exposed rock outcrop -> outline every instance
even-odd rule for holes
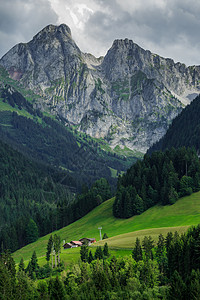
[[[36,104],[39,108],[64,117],[71,124],[76,125],[78,129],[87,133],[94,137],[106,139],[113,148],[117,145],[126,146],[132,149],[143,152],[156,141],[164,135],[171,120],[200,92],[200,66],[187,67],[183,64],[175,62],[171,59],[165,59],[141,48],[130,40],[115,40],[105,57],[96,58],[90,54],[82,53],[73,40],[68,26],[63,24],[59,26],[49,25],[36,35],[29,43],[16,45],[0,60],[0,64],[7,69],[11,77],[21,82],[26,87],[30,88],[43,97],[43,101]]]

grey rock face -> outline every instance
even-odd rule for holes
[[[115,41],[105,57],[96,58],[90,54],[82,53],[73,40],[68,26],[63,24],[59,26],[49,25],[36,35],[29,43],[16,45],[0,60],[0,64],[7,69],[11,77],[21,82],[24,86],[33,90],[44,98],[42,103],[36,103],[39,108],[64,117],[70,124],[75,125],[78,129],[87,133],[94,137],[106,139],[113,148],[118,145],[122,147],[126,146],[134,150],[144,152],[156,141],[164,135],[171,120],[200,92],[200,66],[187,67],[183,64],[177,63],[170,59],[163,58],[141,48],[128,39]]]

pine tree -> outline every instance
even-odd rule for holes
[[[87,245],[82,245],[80,251],[80,255],[81,259],[83,262],[87,262],[88,260],[88,253],[89,249]]]
[[[15,274],[16,276],[15,262],[10,253],[7,249],[6,251],[2,253],[1,257],[1,261],[4,265],[6,269],[9,272],[12,284],[13,284],[14,287],[15,283]]]
[[[108,244],[106,242],[104,245],[103,251],[103,255],[107,257],[109,256]]]
[[[16,294],[16,298],[14,299],[34,299],[34,290],[33,283],[27,275],[23,272],[19,272],[17,276]]]
[[[134,201],[133,205],[133,209],[134,215],[138,215],[142,213],[144,210],[144,203],[142,198],[137,194]]]
[[[55,267],[57,267],[57,261],[59,265],[60,262],[60,256],[61,244],[61,240],[60,235],[59,237],[56,233],[53,238],[53,244],[55,252]]]
[[[108,237],[106,233],[104,233],[103,238],[103,239],[107,239]]]
[[[154,242],[151,237],[152,236],[146,237],[148,236],[145,236],[142,242],[142,246],[145,253],[145,255],[147,260],[149,259],[153,259],[153,255],[152,250]]]
[[[142,260],[142,248],[140,243],[140,239],[138,238],[136,238],[135,246],[132,252],[132,256],[135,261],[139,261]]]
[[[19,273],[21,271],[25,271],[25,266],[23,258],[21,258],[19,265]]]
[[[189,278],[188,282],[187,291],[187,299],[194,300],[199,299],[200,297],[200,274],[199,270],[195,271],[196,270],[192,270],[191,275]]]
[[[49,290],[50,299],[60,299],[58,300],[66,299],[66,294],[65,289],[63,283],[58,277],[58,276],[55,278],[51,278],[49,282],[48,290]]]
[[[26,274],[27,272],[29,277],[30,276],[34,281],[36,278],[36,274],[39,268],[38,261],[36,253],[35,249],[32,255],[31,260],[30,260],[26,269]]]
[[[94,259],[93,255],[92,254],[91,249],[89,252],[88,259],[88,263],[91,263]]]
[[[177,299],[181,300],[185,300],[186,298],[186,286],[183,281],[181,277],[177,271],[176,270],[172,276],[171,281],[171,285],[169,295],[169,299],[172,300],[177,300]]]
[[[14,294],[13,296],[15,286],[15,282],[14,282],[12,277],[9,271],[6,267],[4,262],[1,259],[0,262],[0,299],[4,300],[5,299],[14,299]]]
[[[34,251],[31,258],[31,266],[33,271],[35,271],[39,268],[38,261],[35,249]]]
[[[39,235],[38,230],[38,229],[37,225],[33,219],[30,219],[28,225],[27,224],[26,235],[27,243],[31,243],[36,241],[37,240]]]
[[[53,246],[53,239],[52,235],[51,235],[48,241],[47,247],[46,258],[47,262],[49,263],[52,250]]]
[[[101,246],[97,246],[97,248],[95,252],[95,259],[103,259],[103,252]]]
[[[168,232],[166,238],[165,237],[165,242],[167,253],[168,251],[170,246],[171,246],[173,239],[173,233],[172,232]]]
[[[165,240],[162,234],[161,235],[160,233],[159,238],[157,245],[156,252],[156,256],[160,271],[162,274],[164,271],[164,267],[166,263],[166,257],[165,244]]]

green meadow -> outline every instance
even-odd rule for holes
[[[118,249],[124,254],[129,253],[134,244],[136,237],[142,238],[146,235],[151,235],[155,242],[161,232],[166,235],[168,231],[177,231],[181,233],[187,230],[189,226],[200,224],[200,192],[199,192],[180,199],[173,205],[163,206],[156,205],[140,215],[132,217],[128,219],[118,219],[112,216],[112,206],[115,198],[113,198],[103,203],[81,219],[51,234],[59,234],[64,242],[69,242],[72,240],[78,240],[83,237],[96,238],[97,242],[96,245],[104,245],[105,241],[107,241],[108,245],[113,248],[112,254],[120,253]],[[28,245],[12,254],[17,264],[23,256],[25,261],[30,259],[33,252],[35,250],[39,259],[39,263],[44,264],[45,260],[46,247],[50,234],[40,238],[34,243]],[[74,249],[62,250],[61,259],[68,263],[76,262],[79,258],[80,249]],[[102,236],[104,232],[108,235],[109,239],[100,242],[98,226],[102,226]]]

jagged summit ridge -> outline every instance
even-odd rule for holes
[[[33,37],[33,40],[43,38],[51,36],[49,35],[62,34],[69,37],[70,38],[72,38],[71,31],[71,30],[66,24],[62,24],[58,26],[50,24],[43,29]]]
[[[104,57],[96,58],[92,54],[82,53],[72,38],[70,29],[67,25],[63,24],[59,26],[49,25],[42,30],[28,43],[16,45],[0,60],[0,64],[7,69],[11,77],[20,81],[25,87],[30,88],[42,96],[44,100],[34,104],[41,110],[48,110],[53,114],[63,116],[69,124],[75,125],[77,129],[85,132],[96,138],[102,137],[108,141],[113,148],[118,145],[145,152],[147,148],[164,135],[172,119],[181,111],[185,104],[189,103],[200,91],[200,66],[187,67],[183,64],[175,62],[171,59],[166,59],[141,48],[131,40],[127,39],[114,41],[112,46]]]

